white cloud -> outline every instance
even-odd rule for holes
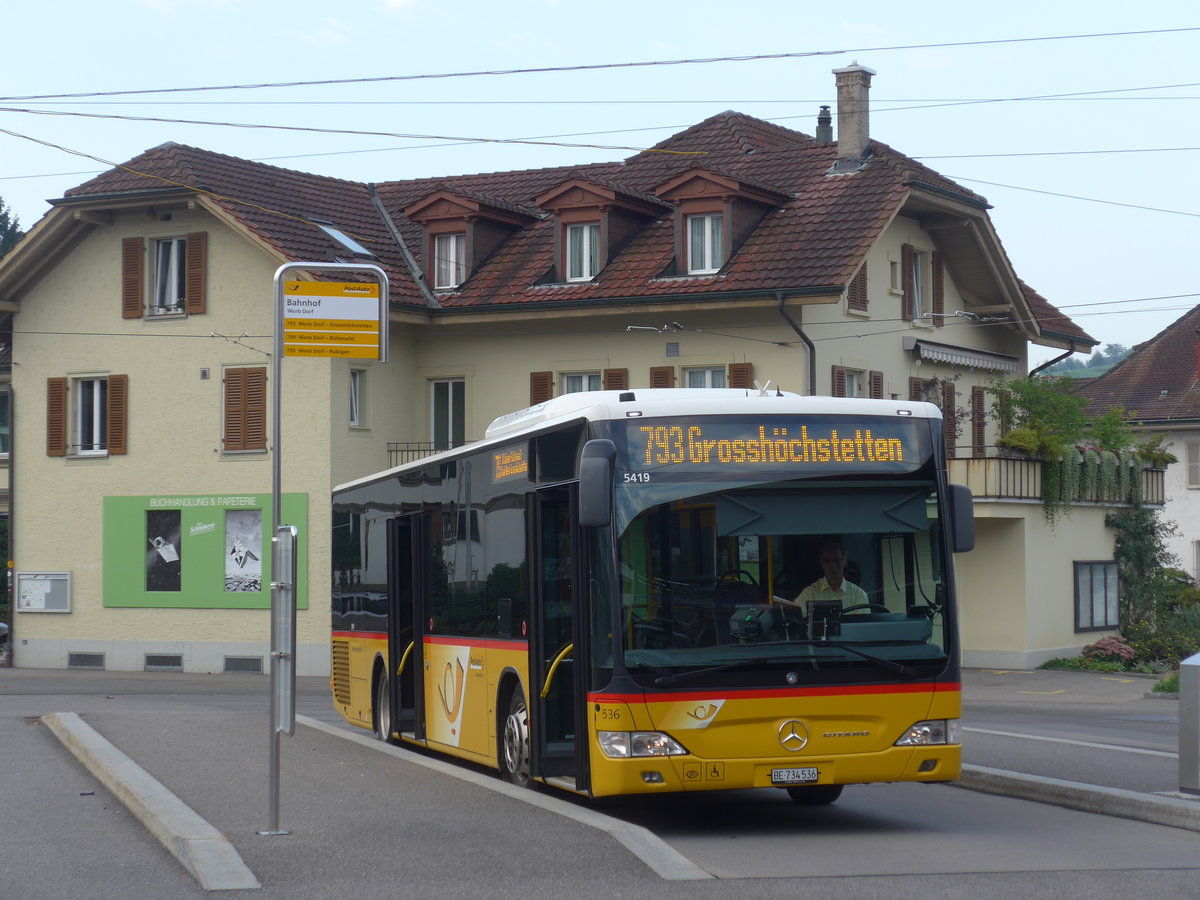
[[[313,46],[337,46],[349,44],[354,38],[354,27],[344,22],[333,19],[326,19],[314,29],[295,32],[297,39],[303,43]]]

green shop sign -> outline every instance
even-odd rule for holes
[[[115,497],[104,498],[103,535],[104,607],[130,607],[270,609],[272,500],[270,493]],[[298,608],[307,609],[307,493],[283,494],[282,513],[284,524],[296,526],[299,533],[297,551],[298,584],[296,592]]]

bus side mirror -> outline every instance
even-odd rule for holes
[[[951,533],[952,551],[956,553],[968,552],[975,547],[975,530],[973,508],[973,497],[970,488],[964,485],[950,484],[950,490],[952,526]]]
[[[613,471],[616,454],[615,444],[609,439],[592,439],[583,446],[579,467],[579,491],[578,510],[580,527],[602,527],[611,524],[613,485]]]

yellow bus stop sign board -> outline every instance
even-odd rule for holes
[[[297,357],[378,359],[381,309],[378,284],[365,282],[340,283],[336,282],[284,281],[284,308],[283,355]]]

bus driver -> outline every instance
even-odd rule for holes
[[[829,541],[822,545],[819,554],[819,563],[824,576],[805,587],[795,600],[796,605],[805,610],[812,610],[815,603],[830,603],[837,604],[843,609],[858,606],[867,605],[869,601],[865,591],[857,585],[845,580],[846,560],[841,545],[835,541]]]

